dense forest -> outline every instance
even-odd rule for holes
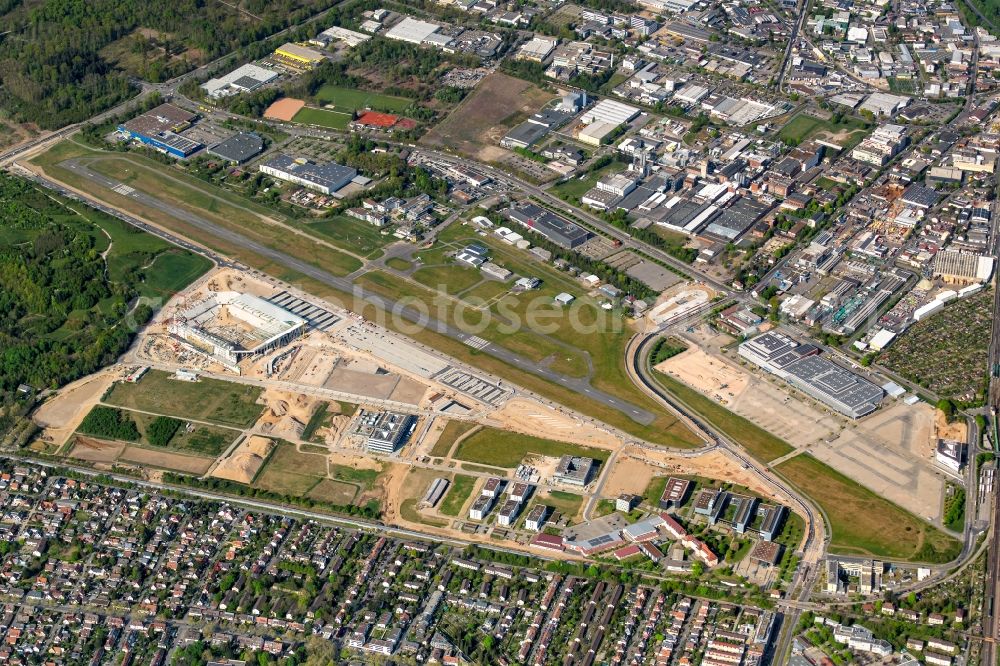
[[[167,243],[81,205],[73,204],[72,210],[24,180],[0,175],[0,406],[11,399],[15,388],[24,383],[38,389],[60,386],[115,361],[131,342],[135,325],[143,323],[153,314],[149,305],[137,304],[136,297],[151,284],[145,280],[146,267],[169,256],[170,265],[180,267],[203,259],[171,248]]]
[[[54,128],[87,118],[130,97],[134,92],[131,77],[160,82],[287,28],[332,5],[335,0],[243,0],[233,3],[175,0],[171,2],[143,2],[139,0],[46,0],[29,3],[19,0],[0,0],[0,70],[0,107],[20,122],[33,122],[44,128]]]

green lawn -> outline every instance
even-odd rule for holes
[[[352,467],[341,465],[330,465],[332,476],[339,481],[355,484],[366,490],[371,489],[381,471],[370,469],[356,469]]]
[[[563,491],[554,490],[550,490],[539,495],[532,504],[537,503],[547,505],[567,518],[571,524],[575,522],[579,519],[579,514],[582,507],[583,497],[577,494]]]
[[[950,561],[960,553],[961,543],[896,505],[826,465],[808,453],[804,453],[788,460],[776,467],[778,472],[814,500],[826,514],[831,535],[830,550],[841,554],[870,557],[878,557],[939,563]]]
[[[477,426],[475,422],[453,421],[449,421],[431,450],[430,455],[434,457],[446,457],[457,439]]]
[[[315,94],[316,99],[325,104],[333,104],[338,109],[345,111],[349,114],[355,110],[369,108],[375,110],[391,112],[402,112],[414,103],[413,100],[362,90],[331,85],[324,85]]]
[[[351,114],[324,109],[320,109],[308,107],[304,107],[296,113],[292,120],[296,123],[319,126],[337,130],[346,130],[351,122],[353,118]]]
[[[460,474],[456,474],[449,487],[439,506],[439,510],[443,515],[452,516],[458,516],[463,506],[470,496],[475,485],[476,481],[476,477]]]
[[[139,286],[140,293],[148,297],[157,297],[168,298],[182,289],[202,275],[212,266],[211,262],[202,256],[179,250],[172,250],[158,255],[150,266],[144,270],[145,279]]]
[[[454,294],[470,288],[484,280],[482,273],[470,267],[455,264],[449,265],[420,268],[413,273],[411,277],[418,282],[433,289],[450,294]]]
[[[617,161],[594,171],[587,172],[582,178],[577,176],[551,187],[549,191],[553,194],[567,201],[578,202],[581,196],[591,189],[596,186],[598,180],[611,173],[622,171],[625,165]]]
[[[159,446],[150,441],[148,434],[148,426],[158,417],[136,412],[130,412],[143,434],[141,444],[154,448],[166,449],[186,454],[197,455],[215,458],[225,451],[227,447],[233,443],[240,434],[240,430],[229,428],[186,423],[181,417],[182,423],[167,443]]]
[[[792,118],[779,132],[779,138],[797,143],[804,141],[806,137],[819,130],[824,128],[826,123],[818,118],[810,115],[799,113]]]
[[[786,442],[746,419],[740,416],[670,376],[657,372],[656,379],[662,387],[692,410],[706,419],[715,427],[744,447],[749,453],[762,462],[773,460],[793,451],[793,447]]]
[[[280,441],[259,471],[253,483],[254,487],[285,495],[304,496],[326,478],[326,469],[323,456],[298,452],[295,445],[284,441]]]
[[[834,123],[829,120],[824,120],[805,113],[801,112],[791,118],[778,133],[778,138],[797,145],[821,131],[827,131],[833,133],[847,129],[859,129],[864,127],[864,123],[856,118],[845,117],[838,123]]]
[[[609,451],[587,447],[502,430],[495,428],[485,427],[461,442],[453,457],[461,460],[514,469],[529,453],[543,456],[554,457],[565,455],[574,455],[592,458],[604,462],[609,455]]]
[[[256,387],[206,378],[202,378],[195,383],[172,379],[172,374],[158,370],[150,370],[135,384],[123,382],[115,384],[105,402],[117,406],[171,416],[211,422],[229,426],[248,427],[260,416],[263,406],[256,403],[263,389]]]
[[[307,228],[313,231],[316,235],[328,239],[336,245],[359,255],[368,256],[376,252],[386,245],[397,240],[390,234],[383,235],[380,230],[372,225],[345,215],[337,215],[330,218],[326,218],[307,224]]]

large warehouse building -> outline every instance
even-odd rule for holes
[[[558,216],[541,207],[534,204],[527,203],[519,206],[510,208],[506,213],[508,218],[542,235],[554,243],[564,248],[571,249],[581,245],[591,238],[591,234],[581,227]]]
[[[278,72],[248,63],[221,77],[210,79],[200,86],[210,98],[218,99],[237,94],[253,91],[270,82],[278,77]]]
[[[775,332],[767,332],[740,344],[739,355],[785,380],[800,390],[850,418],[859,418],[876,410],[884,397],[884,389],[819,355],[819,349],[812,344],[802,344],[783,334]]]
[[[306,320],[274,304],[253,295],[236,292],[215,292],[209,297],[178,312],[169,325],[169,332],[176,338],[235,372],[240,372],[238,363],[246,358],[266,353],[287,344],[302,334],[307,324]]]
[[[298,184],[310,189],[329,195],[333,194],[352,181],[357,175],[357,171],[353,168],[333,163],[323,164],[315,164],[303,158],[293,158],[287,155],[281,154],[266,162],[259,165],[259,171],[279,179]]]
[[[118,127],[119,132],[123,133],[127,138],[175,157],[184,158],[201,148],[201,144],[178,134],[190,126],[196,117],[196,115],[169,103],[164,103],[126,122]]]

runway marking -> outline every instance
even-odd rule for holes
[[[112,189],[114,191],[120,194],[128,196],[135,192],[135,189],[127,185],[123,184],[120,184]]]
[[[480,337],[476,336],[471,336],[463,340],[464,344],[465,344],[475,349],[480,350],[488,346],[489,346],[490,342]]]

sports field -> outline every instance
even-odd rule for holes
[[[255,387],[202,377],[198,382],[189,382],[173,379],[171,374],[160,370],[150,370],[136,383],[117,382],[105,400],[108,404],[186,419],[185,418],[231,426],[248,427],[262,414],[263,406],[256,403],[262,389]]]
[[[947,562],[958,556],[962,545],[956,540],[828,466],[806,452],[780,464],[775,469],[819,505],[826,516],[831,535],[830,550],[845,555],[888,558],[939,563]]]
[[[345,113],[331,110],[309,107],[305,107],[296,113],[292,120],[297,123],[319,126],[339,130],[346,130],[352,119],[351,113]]]
[[[403,111],[414,103],[411,99],[368,91],[331,85],[325,85],[318,90],[315,96],[317,100],[325,104],[332,104],[336,109],[349,114],[355,110],[369,108],[374,110],[398,113]]]
[[[453,457],[457,459],[501,467],[514,468],[529,454],[551,457],[570,455],[588,457],[604,462],[609,455],[609,451],[515,433],[494,428],[485,427],[463,440],[456,451]]]

